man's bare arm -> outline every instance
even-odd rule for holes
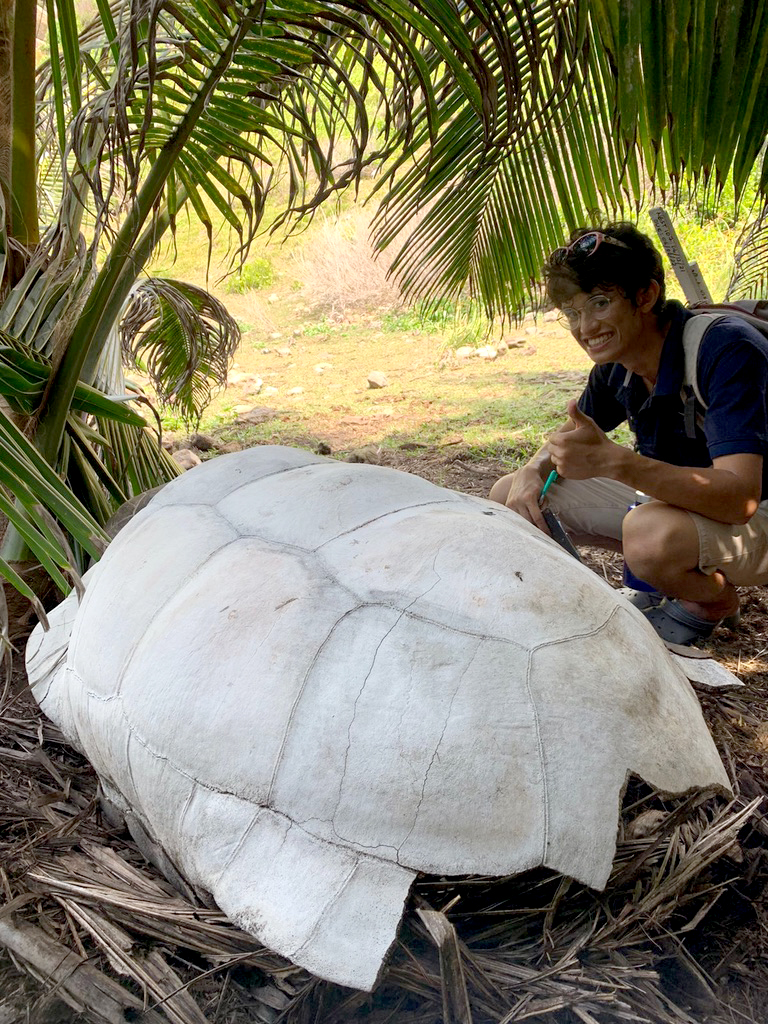
[[[640,455],[613,443],[597,425],[572,402],[569,406],[570,429],[558,431],[549,440],[547,445],[555,468],[564,478],[583,479],[600,476],[616,480],[663,502],[726,524],[738,525],[748,522],[761,500],[763,456],[749,453],[724,456],[715,459],[711,468],[679,467]]]

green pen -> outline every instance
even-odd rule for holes
[[[552,484],[557,480],[558,474],[556,470],[552,470],[549,474],[540,492],[538,501],[540,505]]]

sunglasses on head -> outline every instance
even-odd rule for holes
[[[602,243],[609,243],[626,249],[630,248],[627,244],[617,239],[598,231],[592,231],[582,235],[569,245],[556,248],[550,255],[549,262],[554,265],[560,265],[564,263],[570,254],[579,257],[587,257],[593,255]]]

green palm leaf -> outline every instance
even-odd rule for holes
[[[737,243],[734,258],[734,267],[727,291],[726,300],[745,298],[764,298],[768,293],[768,205],[764,205],[755,219],[746,225]]]
[[[396,248],[393,272],[407,295],[431,298],[468,289],[481,299],[490,315],[504,317],[537,300],[538,268],[566,230],[590,221],[596,212],[623,213],[641,206],[649,180],[677,200],[708,188],[716,194],[731,173],[738,199],[768,137],[768,106],[758,101],[768,88],[768,8],[757,0],[670,0],[662,4],[613,3],[596,0],[583,4],[526,4],[537,25],[541,45],[531,66],[528,39],[517,23],[508,22],[508,38],[517,55],[517,63],[538,86],[522,120],[518,98],[506,89],[491,141],[460,93],[448,83],[441,104],[441,120],[436,144],[430,148],[424,132],[416,141],[417,158],[396,161],[380,184],[384,197],[375,226],[377,245]],[[500,130],[511,108],[518,111],[518,131]],[[760,189],[768,194],[768,173],[764,173]],[[570,45],[555,42],[557,30]]]

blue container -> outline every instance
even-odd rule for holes
[[[634,575],[629,568],[625,561],[623,567],[623,585],[637,591],[650,592],[655,592],[656,588],[652,585]]]
[[[656,588],[652,585],[634,575],[625,560],[623,564],[623,585],[637,591],[650,592],[655,592]],[[628,512],[635,508],[640,502],[636,502],[628,507]]]

